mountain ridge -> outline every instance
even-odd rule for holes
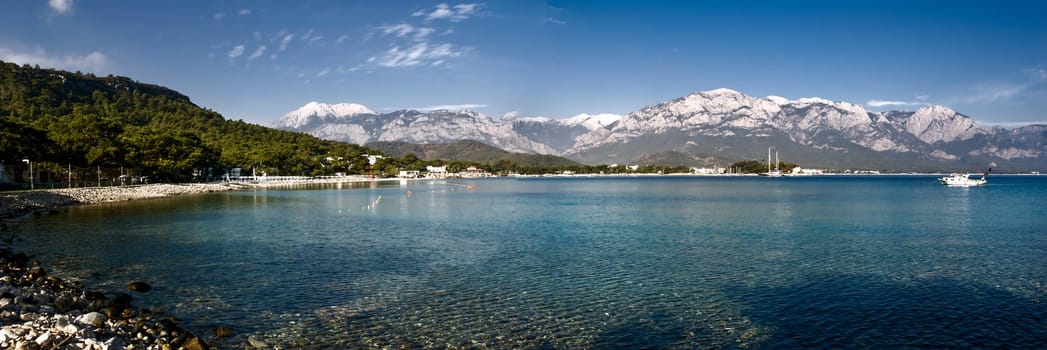
[[[472,139],[515,152],[559,155],[584,163],[627,163],[644,159],[645,155],[674,152],[684,155],[673,159],[693,159],[692,165],[709,165],[759,157],[770,146],[789,150],[789,156],[808,161],[804,166],[855,167],[873,163],[888,167],[895,158],[899,170],[931,168],[942,171],[981,165],[996,161],[1021,170],[1047,170],[1047,136],[1040,125],[1009,129],[981,126],[968,116],[944,106],[924,106],[914,111],[869,111],[863,105],[814,97],[791,100],[778,96],[754,97],[728,88],[695,92],[621,115],[580,115],[565,119],[508,115],[496,120],[472,111],[403,111],[345,116],[317,116],[309,127],[297,127],[285,117],[274,123],[274,127],[308,133],[323,138],[364,144],[376,141],[401,141],[415,143],[443,143],[457,140]],[[763,144],[764,151],[752,148]]]

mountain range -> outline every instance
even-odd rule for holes
[[[633,164],[655,159],[688,165],[724,165],[741,160],[766,158],[768,148],[774,147],[784,160],[812,168],[843,169],[870,169],[894,171],[944,171],[981,169],[992,161],[1008,171],[1047,171],[1047,125],[1034,125],[1011,129],[978,126],[970,117],[943,106],[925,106],[913,111],[869,111],[859,104],[815,98],[788,99],[775,96],[753,97],[727,88],[693,93],[670,101],[654,104],[626,114],[579,115],[568,119],[508,116],[496,120],[470,110],[398,111],[379,113],[358,104],[329,104],[311,102],[273,122],[274,128],[303,132],[321,138],[360,144],[379,142],[402,142],[422,144],[446,143],[461,140],[475,140],[512,152],[558,155],[587,164]]]

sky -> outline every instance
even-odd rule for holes
[[[753,96],[817,97],[860,104],[871,110],[914,110],[925,105],[945,105],[985,125],[1016,126],[1047,122],[1047,1],[744,1],[422,1],[225,1],[5,0],[0,17],[0,61],[104,75],[118,75],[168,87],[189,96],[193,102],[231,119],[267,125],[310,101],[361,104],[379,112],[407,109],[470,109],[496,119],[508,114],[563,119],[583,113],[623,114],[699,91],[728,88]]]

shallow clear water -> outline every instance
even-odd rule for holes
[[[145,280],[155,288],[137,302],[175,315],[203,335],[214,325],[233,326],[239,336],[224,342],[243,341],[249,334],[277,343],[314,347],[375,347],[379,346],[533,348],[722,348],[1047,347],[1047,177],[996,176],[980,188],[947,188],[924,176],[882,177],[851,176],[794,178],[574,178],[419,182],[308,187],[235,192],[80,207],[20,223],[12,229],[25,239],[23,248],[36,252],[60,274],[83,277],[87,284],[114,291],[133,280]]]

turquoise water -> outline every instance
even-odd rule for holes
[[[1047,177],[994,176],[984,188],[947,188],[924,176],[789,178],[560,178],[440,181],[308,187],[219,193],[177,198],[79,207],[20,223],[13,230],[58,273],[83,277],[88,284],[116,292],[133,279],[148,281],[155,287],[137,303],[178,316],[186,326],[206,335],[213,326],[232,326],[239,334],[223,343],[243,341],[250,335],[278,344],[314,347],[665,348],[722,348],[1047,347]]]

